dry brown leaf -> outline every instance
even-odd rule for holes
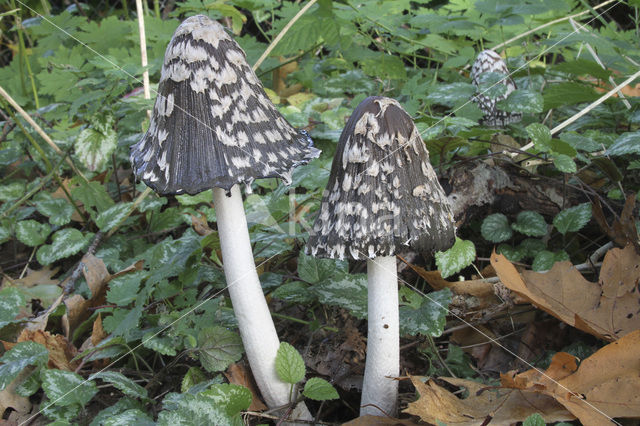
[[[507,373],[501,376],[502,386],[536,391],[546,395],[552,396],[578,418],[585,426],[611,425],[610,419],[618,417],[631,418],[640,417],[640,348],[640,330],[630,333],[618,340],[605,346],[583,361],[576,371],[576,358],[566,353],[559,353],[555,355],[549,368],[543,373],[537,370],[530,370],[517,375]]]
[[[108,271],[103,261],[92,254],[85,254],[81,261],[84,266],[82,271],[88,286],[92,294],[92,299],[97,298],[105,288],[105,284],[111,279],[111,275]]]
[[[28,341],[32,341],[40,344],[46,347],[49,353],[48,367],[70,371],[74,371],[79,361],[71,361],[77,354],[77,350],[74,345],[70,343],[68,339],[61,335],[53,335],[46,331],[24,329],[17,339],[17,343]]]
[[[14,285],[19,285],[25,287],[32,287],[36,285],[58,285],[60,281],[56,279],[51,278],[56,275],[60,268],[58,267],[51,269],[47,266],[39,270],[35,270],[27,269],[27,273],[25,277],[21,279],[13,280]]]
[[[202,213],[200,216],[196,216],[190,213],[192,226],[194,230],[198,235],[205,236],[210,234],[214,231],[209,227],[206,217]]]
[[[268,408],[259,397],[254,381],[251,375],[244,366],[238,363],[235,363],[230,365],[226,372],[223,373],[229,382],[229,383],[243,386],[249,389],[252,395],[252,401],[248,411],[262,411]]]
[[[343,426],[414,426],[419,424],[410,420],[385,417],[374,416],[370,415],[359,417],[346,423],[343,423]]]
[[[4,389],[0,391],[0,418],[2,418],[6,409],[10,408],[22,414],[30,412],[32,405],[28,398],[18,395],[15,391],[16,387],[24,381],[33,371],[36,367],[29,366],[21,371],[12,382],[7,385]]]
[[[454,386],[466,388],[470,395],[465,399],[461,399],[430,379],[425,384],[416,377],[410,377],[420,396],[418,400],[409,404],[408,408],[403,412],[418,416],[424,421],[433,424],[443,422],[449,425],[465,426],[480,425],[491,419],[491,424],[504,425],[522,421],[531,414],[538,413],[543,417],[546,423],[572,420],[576,418],[551,397],[546,395],[526,390],[495,388],[490,388],[480,383],[462,379],[446,378],[441,378]]]
[[[107,333],[103,330],[101,315],[102,314],[98,313],[97,317],[93,324],[92,333],[90,338],[92,343],[94,347],[98,345],[103,339],[107,337]]]
[[[635,208],[636,194],[632,193],[627,196],[622,212],[619,218],[614,219],[610,226],[606,218],[599,200],[596,199],[592,206],[593,216],[597,223],[608,236],[619,246],[625,246],[630,243],[635,245],[637,251],[640,252],[640,246],[637,229],[635,225],[636,221],[633,212]]]
[[[545,273],[525,271],[520,274],[505,257],[494,252],[490,259],[503,284],[511,290],[528,299],[536,306],[572,326],[603,339],[612,341],[640,328],[640,293],[637,288],[640,281],[640,257],[630,244],[623,249],[614,248],[606,253],[601,269],[598,283],[587,281],[568,261],[555,263],[551,270]]]

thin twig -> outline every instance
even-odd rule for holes
[[[143,8],[141,0],[136,0],[136,4],[138,25],[140,42],[141,64],[144,69],[142,76],[143,77],[143,81],[144,99],[150,99],[149,73],[147,68],[148,64],[146,44],[146,40],[144,18]],[[150,110],[146,112],[150,117]]]
[[[288,31],[293,25],[312,5],[316,3],[317,0],[310,0],[287,24],[280,32],[267,48],[261,56],[252,67],[255,72],[276,46]]]

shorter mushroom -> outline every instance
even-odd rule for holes
[[[148,132],[131,148],[131,160],[135,174],[159,194],[199,193],[212,187],[225,274],[242,341],[255,379],[268,406],[274,409],[289,403],[290,385],[280,380],[276,373],[275,362],[279,341],[255,267],[239,185],[246,184],[248,189],[255,178],[279,177],[288,182],[295,167],[319,155],[306,133],[295,130],[280,114],[265,93],[260,81],[246,61],[245,54],[220,24],[203,15],[187,18],[176,30],[166,50],[155,104]]]
[[[307,253],[318,257],[341,259],[367,260],[368,286],[368,344],[360,415],[394,415],[397,405],[397,381],[393,379],[399,375],[399,315],[398,286],[395,255],[399,250],[410,247],[422,253],[429,253],[451,247],[455,238],[455,229],[451,209],[447,198],[429,161],[429,154],[412,119],[395,100],[383,97],[369,97],[361,102],[350,117],[340,137],[334,158],[328,183],[306,249]]]
[[[484,114],[484,116],[481,120],[481,124],[492,127],[503,127],[510,123],[519,122],[522,118],[522,114],[503,111],[497,108],[497,103],[508,98],[510,93],[517,89],[516,84],[510,76],[506,64],[498,54],[492,50],[485,50],[479,53],[472,67],[471,74],[472,82],[477,87],[481,86],[482,74],[489,73],[496,73],[506,75],[498,84],[506,86],[505,92],[498,97],[492,97],[484,93],[478,93],[473,97],[473,101],[477,104]]]

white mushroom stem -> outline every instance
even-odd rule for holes
[[[398,382],[394,379],[399,376],[399,311],[397,270],[395,256],[385,256],[367,260],[368,286],[368,322],[367,351],[361,403],[360,415],[395,416],[398,390]]]
[[[265,401],[269,408],[275,408],[289,403],[291,385],[279,380],[275,367],[275,361],[280,342],[265,299],[255,266],[240,189],[238,185],[234,185],[231,189],[229,197],[224,189],[213,188],[213,199],[216,215],[225,275],[235,315],[244,347],[253,375]],[[303,411],[312,419],[305,406]]]

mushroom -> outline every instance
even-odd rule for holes
[[[395,254],[401,249],[411,247],[420,252],[427,253],[447,248],[453,244],[455,233],[451,209],[446,196],[429,161],[429,154],[413,121],[396,100],[383,97],[369,97],[361,102],[350,117],[340,137],[334,158],[328,183],[306,249],[307,253],[318,257],[341,259],[367,260],[368,286],[368,343],[360,415],[394,414],[396,410],[397,381],[393,379],[399,375],[399,319],[398,286]]]
[[[481,84],[481,75],[490,72],[506,75],[498,84],[506,85],[506,91],[501,95],[497,97],[491,97],[483,93],[478,93],[473,97],[473,101],[477,104],[484,114],[480,124],[492,127],[503,127],[510,123],[519,122],[522,117],[522,113],[513,113],[500,110],[497,107],[497,103],[507,98],[511,92],[517,89],[515,82],[511,78],[506,64],[502,59],[494,50],[483,50],[477,57],[472,67],[471,76],[473,84],[477,87]]]
[[[149,128],[143,138],[131,147],[131,160],[135,174],[146,184],[160,194],[195,194],[212,187],[225,274],[241,337],[255,379],[270,409],[290,403],[290,386],[276,376],[275,362],[279,341],[255,268],[239,184],[245,184],[248,191],[254,178],[279,177],[289,184],[293,168],[318,156],[320,151],[312,147],[312,142],[306,133],[295,130],[281,115],[265,93],[260,81],[247,63],[244,52],[220,24],[203,15],[187,18],[176,30],[166,50],[155,104]]]

